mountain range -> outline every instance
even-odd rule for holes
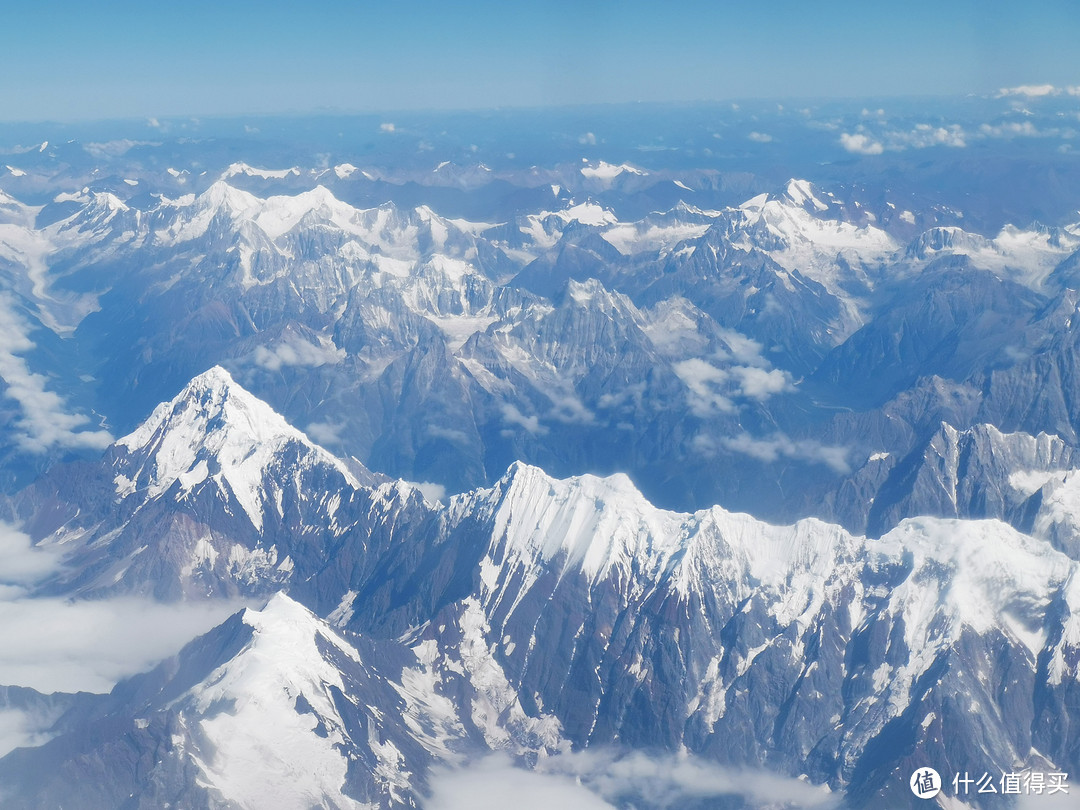
[[[627,112],[618,138],[587,129],[540,138],[520,113],[516,153],[495,152],[461,122],[375,128],[392,145],[331,147],[327,127],[362,126],[352,119],[266,124],[269,134],[94,141],[54,137],[33,147],[0,145],[0,615],[111,610],[117,627],[144,610],[176,644],[67,690],[5,665],[37,648],[32,621],[0,657],[0,805],[6,808],[433,808],[558,802],[583,808],[1006,807],[1036,799],[962,791],[952,775],[1076,773],[1080,593],[1080,370],[1076,366],[1080,225],[1071,157],[1046,133],[1025,152],[992,129],[1021,114],[1001,100],[1000,118],[965,128],[971,145],[919,142],[920,111],[895,121],[916,135],[865,147],[881,112],[758,111],[752,138],[715,110],[686,117],[683,147]],[[944,777],[936,803],[914,796],[908,778],[930,766]],[[78,632],[41,619],[40,636]],[[1040,127],[1061,116],[1032,102]],[[188,612],[215,618],[185,632]]]

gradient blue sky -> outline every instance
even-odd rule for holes
[[[1080,5],[1066,0],[1005,3],[992,0],[881,2],[576,2],[347,2],[343,0],[184,2],[163,3],[123,0],[48,3],[4,0],[0,21],[0,120],[25,120],[301,112],[330,108],[350,112],[416,109],[767,98],[881,96],[993,92],[998,87],[1029,83],[1080,84]]]

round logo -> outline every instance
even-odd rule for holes
[[[913,772],[909,781],[910,789],[915,796],[921,799],[932,799],[938,795],[942,787],[941,778],[937,771],[928,767],[920,767]]]

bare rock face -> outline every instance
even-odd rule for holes
[[[12,501],[21,515],[42,507],[39,545],[67,542],[64,572],[40,585],[41,592],[79,597],[152,591],[161,599],[220,598],[244,593],[266,606],[237,614],[150,673],[124,681],[109,696],[15,697],[23,704],[54,711],[46,745],[16,750],[0,761],[5,806],[94,808],[131,800],[137,806],[256,807],[279,799],[289,805],[417,807],[444,765],[505,750],[525,765],[575,749],[681,751],[724,766],[759,767],[841,791],[853,807],[908,801],[905,774],[921,763],[948,760],[978,773],[1022,766],[1068,770],[1078,766],[1067,706],[1076,671],[1076,563],[1043,539],[1022,534],[1001,519],[907,518],[874,540],[813,518],[780,527],[716,507],[689,514],[657,509],[623,476],[558,479],[518,462],[493,486],[430,504],[412,486],[365,477],[307,439],[218,368],[198,377],[81,475],[64,504],[63,468]],[[956,509],[974,509],[995,494],[1004,517],[1024,514],[1025,477],[1014,475],[1009,491],[986,486],[1000,471],[1026,468],[1051,477],[1070,457],[1061,441],[978,429],[963,434],[945,426],[921,457],[903,509],[945,481],[957,492]],[[100,506],[83,513],[80,497]]]

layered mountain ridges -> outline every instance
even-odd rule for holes
[[[1045,539],[1024,535],[1000,520],[908,519],[875,540],[814,519],[779,527],[716,507],[689,514],[657,509],[623,476],[555,479],[518,462],[494,485],[431,504],[408,484],[379,482],[312,443],[217,367],[201,375],[90,468],[57,469],[4,507],[44,545],[62,548],[66,566],[38,590],[77,597],[151,590],[166,599],[219,598],[238,591],[270,602],[263,610],[242,612],[151,673],[120,684],[108,699],[85,700],[54,722],[52,742],[0,759],[7,804],[30,807],[58,797],[78,808],[132,793],[142,800],[257,807],[273,794],[301,804],[410,806],[420,800],[439,763],[461,762],[493,749],[511,750],[526,763],[582,746],[661,747],[721,763],[760,766],[844,791],[856,807],[900,800],[914,762],[948,760],[970,768],[1075,768],[1065,709],[1077,677],[1076,563]],[[943,429],[935,451],[948,469],[956,447],[989,445],[1023,489],[1027,465],[1064,468],[1069,462],[1059,439]],[[148,767],[131,769],[108,752],[133,745]],[[63,784],[91,786],[70,797]]]

